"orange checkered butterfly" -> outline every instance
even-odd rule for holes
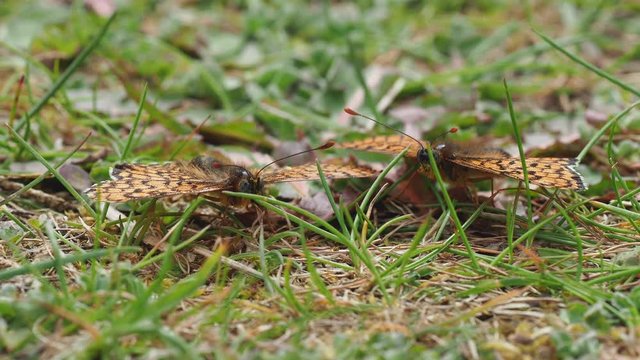
[[[123,202],[148,198],[157,198],[176,195],[214,193],[227,190],[231,191],[251,193],[260,193],[266,184],[285,182],[318,180],[319,176],[315,163],[297,166],[266,170],[267,167],[279,161],[308,152],[330,148],[335,144],[330,142],[313,149],[290,155],[274,161],[266,165],[258,171],[252,172],[241,166],[229,164],[222,164],[209,157],[199,156],[188,162],[174,162],[163,164],[120,164],[115,166],[111,174],[112,180],[105,181],[94,185],[86,191],[87,196],[101,201],[114,202]],[[377,175],[376,171],[368,167],[346,164],[327,163],[322,165],[325,178],[332,179],[368,177]]]
[[[407,156],[417,159],[428,177],[433,178],[426,147],[430,146],[441,174],[448,182],[459,183],[492,178],[496,176],[504,176],[524,182],[524,174],[520,158],[513,157],[504,151],[499,149],[480,147],[466,147],[462,144],[445,141],[431,143],[419,141],[413,137],[376,120],[348,108],[344,111],[350,115],[363,117],[402,134],[389,136],[378,136],[356,141],[341,143],[338,147],[350,149],[393,154],[397,154],[409,146]],[[583,178],[576,170],[577,158],[560,158],[544,157],[542,158],[525,158],[529,182],[542,187],[553,187],[581,191],[587,188]]]

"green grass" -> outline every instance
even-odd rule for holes
[[[98,16],[83,5],[11,1],[0,3],[0,241],[0,353],[16,358],[69,357],[302,358],[453,358],[635,358],[640,352],[633,339],[640,322],[640,293],[636,286],[640,268],[640,183],[637,166],[640,160],[637,74],[640,8],[631,2],[531,2],[524,5],[500,1],[466,2],[303,2],[191,3],[179,7],[174,2],[136,2],[120,8],[116,16]],[[220,154],[256,168],[290,152],[294,145],[313,145],[389,133],[389,129],[350,119],[341,110],[346,107],[363,111],[394,127],[427,138],[453,127],[461,129],[450,140],[466,142],[476,139],[507,149],[524,163],[525,156],[576,156],[590,188],[582,193],[535,188],[498,179],[494,202],[484,200],[488,184],[479,183],[479,203],[468,200],[436,174],[435,182],[409,173],[402,154],[392,157],[333,149],[317,155],[322,159],[353,157],[359,162],[385,165],[377,179],[330,182],[325,177],[307,187],[269,186],[264,194],[225,193],[230,203],[250,203],[239,208],[192,197],[143,201],[109,206],[92,204],[81,191],[92,183],[109,178],[108,169],[119,162],[157,162]]]

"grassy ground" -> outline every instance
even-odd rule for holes
[[[640,293],[636,288],[640,266],[640,180],[640,117],[634,106],[640,95],[640,6],[628,1],[572,1],[568,2],[448,1],[345,2],[253,1],[214,5],[204,1],[132,2],[109,19],[109,1],[8,1],[0,4],[0,121],[0,172],[0,350],[4,357],[214,358],[407,358],[635,358],[639,357]],[[410,170],[398,156],[386,179],[270,187],[265,195],[228,195],[253,199],[247,208],[188,198],[143,201],[107,207],[90,203],[80,192],[93,183],[108,178],[108,169],[116,163],[165,161],[221,153],[237,163],[258,166],[300,147],[382,134],[388,130],[343,114],[346,105],[424,138],[458,126],[454,141],[481,139],[518,155],[518,143],[529,156],[578,156],[589,191],[516,191],[516,182],[496,181],[501,190],[494,203],[465,201],[465,191],[449,188],[453,203],[443,200],[445,185],[417,177],[401,181]],[[320,157],[352,157],[383,168],[391,158],[331,150]],[[489,185],[480,183],[477,199],[484,200]]]

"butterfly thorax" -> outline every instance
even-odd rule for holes
[[[261,185],[259,179],[254,176],[251,172],[244,168],[239,166],[230,166],[229,170],[230,174],[229,181],[231,182],[230,187],[233,191],[247,193],[253,193],[255,194],[261,192]]]
[[[451,156],[445,143],[439,143],[433,145],[431,149],[434,159],[440,173],[444,180],[450,182],[454,180],[455,176],[453,173],[454,168],[446,160],[447,156]],[[429,158],[428,152],[426,148],[423,148],[419,150],[418,149],[417,158],[421,166],[421,172],[431,179],[435,179]],[[427,146],[431,146],[428,143]]]
[[[262,189],[262,185],[258,178],[245,168],[241,166],[230,164],[224,164],[211,157],[202,156],[198,156],[191,161],[191,164],[195,166],[199,170],[204,172],[204,176],[208,176],[212,178],[223,178],[225,183],[224,188],[235,192],[254,193],[259,193]],[[219,176],[224,173],[224,176]]]
[[[460,166],[457,162],[467,158],[501,158],[509,155],[500,149],[488,148],[480,148],[476,146],[465,146],[462,144],[447,142],[433,143],[431,150],[439,171],[445,181],[455,183],[464,183],[471,181],[491,178],[491,175],[476,169]],[[423,172],[428,177],[434,179],[433,171],[430,165],[428,154],[426,149],[420,149],[417,156]]]

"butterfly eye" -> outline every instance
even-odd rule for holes
[[[253,193],[254,191],[252,184],[248,179],[243,179],[238,183],[237,190],[237,191],[247,193]]]
[[[418,152],[417,157],[420,164],[425,167],[429,167],[430,165],[429,156],[426,149],[420,149]],[[444,145],[439,145],[434,148],[432,152],[433,152],[434,160],[438,163],[439,163],[441,158],[440,155],[440,151],[444,149]]]
[[[429,161],[429,157],[427,151],[424,149],[419,149],[418,152],[417,157],[420,164],[424,166],[428,166],[430,165]]]

